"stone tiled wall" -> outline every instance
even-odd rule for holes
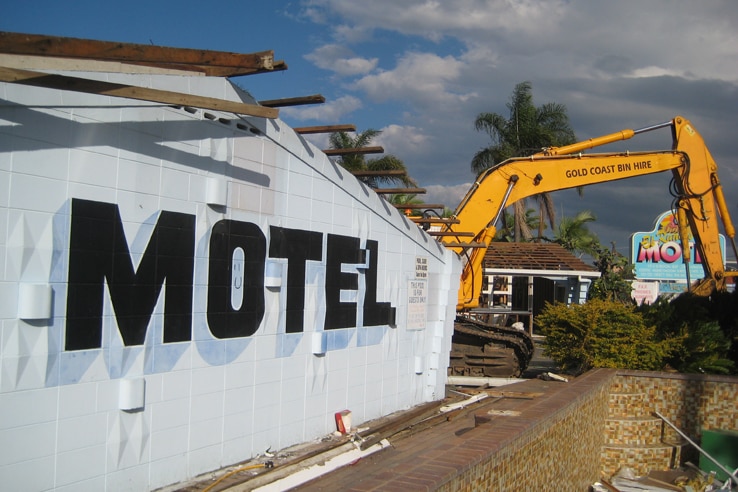
[[[444,491],[467,490],[586,490],[600,475],[600,450],[603,443],[603,425],[608,413],[607,402],[610,385],[615,373],[610,370],[595,370],[581,376],[535,406],[526,410],[522,415],[529,415],[531,419],[519,418],[516,424],[507,429],[495,429],[496,439],[503,439],[499,451],[489,455],[488,459],[472,466],[453,481],[438,489]],[[503,434],[509,433],[509,438]]]
[[[707,375],[677,374],[653,372],[620,371],[613,385],[613,393],[621,388],[644,393],[643,409],[650,411],[658,411],[694,440],[701,438],[702,429],[738,430],[738,377]],[[677,439],[679,435],[669,427],[665,432],[665,438]]]
[[[646,473],[649,466],[678,465],[686,459],[695,460],[694,453],[678,442],[683,441],[677,433],[651,414],[658,411],[695,440],[699,440],[702,428],[738,430],[738,378],[732,377],[607,370],[602,369],[590,372],[574,380],[551,397],[546,398],[537,408],[525,410],[530,419],[518,419],[516,425],[505,429],[495,428],[498,450],[487,455],[487,459],[471,465],[452,480],[435,490],[450,491],[467,490],[587,490],[590,485],[604,476],[608,477],[623,465],[633,466],[640,473]],[[622,444],[618,456],[607,452],[606,443],[609,428],[619,440],[634,437],[635,447]],[[626,429],[611,419],[613,415],[634,421],[633,429]],[[641,394],[642,398],[630,399],[626,404],[619,394]],[[654,429],[655,435],[648,435],[649,429]]]
[[[686,461],[698,462],[698,452],[671,427],[655,416],[655,411],[661,414],[696,443],[700,442],[703,429],[738,430],[738,378],[734,377],[631,371],[619,371],[611,387],[610,418],[606,423],[606,431],[619,423],[629,423],[635,432],[640,432],[639,439],[624,440],[628,433],[614,431],[608,445],[602,447],[602,470],[605,475],[611,475],[624,465],[630,467],[638,474],[646,474],[650,469],[681,465]]]

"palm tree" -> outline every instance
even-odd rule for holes
[[[391,194],[387,196],[387,201],[399,209],[403,209],[403,206],[412,205],[419,205],[425,203],[414,194]],[[406,215],[418,216],[422,215],[422,211],[415,208],[406,207],[405,211]]]
[[[502,218],[503,225],[496,232],[494,240],[501,242],[522,242],[520,241],[515,241],[514,233],[515,229],[514,217],[509,214],[504,214]],[[528,233],[523,235],[522,243],[532,240],[532,234],[529,232],[538,227],[539,218],[536,215],[535,209],[531,208],[527,208],[524,215],[523,227],[523,231]]]
[[[537,107],[533,105],[532,84],[527,81],[516,84],[508,106],[510,114],[508,119],[497,113],[480,113],[475,120],[475,130],[487,132],[492,139],[492,145],[481,150],[474,155],[471,165],[472,171],[477,174],[512,157],[525,157],[541,151],[541,148],[566,145],[576,141],[575,134],[569,123],[566,107],[562,104],[550,103]],[[539,205],[540,219],[538,225],[538,238],[542,238],[546,218],[553,231],[555,220],[555,211],[552,200],[548,194],[535,195]],[[532,234],[525,228],[525,203],[521,201],[514,204],[515,230],[515,241]]]
[[[383,171],[398,170],[407,171],[404,163],[394,155],[386,154],[378,158],[367,159],[364,154],[347,154],[338,158],[337,162],[350,172],[361,171]],[[374,138],[381,134],[381,130],[369,129],[360,133],[336,132],[331,134],[329,138],[330,149],[341,149],[360,148],[368,146]],[[399,183],[407,187],[413,187],[417,186],[414,180],[404,173],[403,175],[365,176],[357,178],[370,187],[377,188],[381,184],[395,184]]]
[[[557,231],[554,236],[554,241],[573,253],[581,254],[587,254],[595,256],[600,247],[598,236],[588,229],[586,224],[597,219],[591,211],[586,210],[580,212],[574,217],[564,217],[560,220]]]

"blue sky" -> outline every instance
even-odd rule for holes
[[[344,0],[215,0],[208,2],[162,0],[114,2],[36,0],[32,2],[6,2],[0,21],[0,30],[246,53],[272,49],[289,67],[288,71],[233,79],[260,100],[320,93],[327,98],[324,105],[281,109],[281,117],[293,126],[352,123],[360,130],[372,128],[384,131],[376,143],[403,160],[414,178],[429,191],[424,200],[455,208],[473,179],[469,164],[474,153],[490,143],[488,136],[474,131],[473,120],[480,111],[508,114],[506,105],[516,82],[531,81],[535,105],[551,102],[565,104],[579,140],[628,128],[645,127],[683,114],[701,132],[717,162],[732,214],[738,221],[738,159],[734,150],[738,135],[738,3],[733,0],[698,2],[687,0],[626,0],[618,2],[594,2],[585,0],[375,0],[363,2]],[[592,227],[605,245],[615,242],[619,251],[628,254],[630,233],[651,229],[657,216],[671,205],[666,175],[586,187],[583,199],[570,191],[553,194],[559,215],[574,216],[579,210],[592,210],[598,219]],[[650,133],[619,147],[634,150],[669,149],[672,143],[668,131]]]

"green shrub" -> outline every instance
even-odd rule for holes
[[[603,367],[648,370],[657,370],[663,367],[664,360],[670,351],[670,342],[657,340],[655,326],[647,326],[641,314],[635,311],[635,307],[617,301],[593,299],[581,305],[548,304],[541,314],[537,316],[537,322],[546,338],[545,355],[552,358],[564,371],[575,374],[579,374],[593,368]]]
[[[660,298],[652,305],[639,308],[645,320],[656,327],[658,337],[669,342],[672,348],[665,361],[671,366],[681,373],[698,373],[731,374],[735,369],[735,363],[731,358],[731,332],[735,334],[734,305],[731,301],[736,298],[730,294],[716,294],[709,298],[696,296],[686,293],[670,301]]]

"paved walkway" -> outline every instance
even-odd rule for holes
[[[564,397],[568,403],[571,396],[559,392],[567,383],[538,380],[530,380],[498,388],[512,396],[499,398],[494,395],[473,405],[445,422],[407,438],[396,440],[389,438],[391,447],[364,458],[352,465],[345,467],[295,489],[301,491],[351,491],[355,492],[378,491],[386,492],[401,491],[435,490],[454,478],[457,474],[502,447],[540,419],[550,415],[551,411],[565,402],[556,401]],[[487,415],[491,409],[497,411],[501,416],[479,420],[481,415]],[[516,415],[514,419],[504,416],[505,412]]]

